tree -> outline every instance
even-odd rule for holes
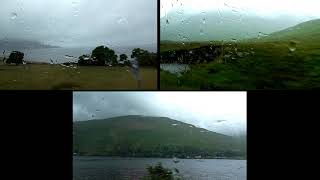
[[[90,55],[83,55],[81,56],[80,56],[78,61],[78,65],[93,65],[93,62],[91,58],[90,60]]]
[[[126,61],[128,57],[127,56],[126,54],[121,54],[120,57],[120,61]]]
[[[11,52],[9,57],[6,61],[7,64],[14,63],[17,65],[21,64],[23,63],[24,53],[17,51],[13,51]]]
[[[139,65],[144,66],[157,66],[157,57],[155,53],[151,53],[146,50],[140,49],[141,48],[136,48],[132,50],[132,53],[131,58],[136,58],[139,64]]]
[[[97,46],[92,52],[92,57],[98,62],[97,65],[114,64],[112,65],[117,64],[117,56],[113,50],[107,47],[103,46]]]

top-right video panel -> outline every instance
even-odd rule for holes
[[[165,90],[274,90],[281,89],[285,90],[300,89],[320,89],[320,1],[316,0],[261,0],[257,1],[252,0],[160,0],[160,60],[161,64],[160,81],[160,89]]]

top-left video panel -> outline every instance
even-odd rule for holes
[[[158,69],[157,50],[157,0],[119,0],[115,1],[107,0],[48,0],[44,1],[38,0],[2,0],[0,8],[0,90],[138,90],[157,90],[157,73]]]

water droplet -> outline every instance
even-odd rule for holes
[[[269,36],[270,35],[265,33],[259,32],[258,37],[259,40],[260,38]]]
[[[294,41],[290,41],[289,44],[289,46],[288,47],[291,52],[294,52],[296,49],[296,45],[298,44]]]
[[[221,122],[228,121],[226,120],[216,120],[216,122],[220,123]]]
[[[206,19],[204,17],[202,20],[203,25],[204,24],[206,24]]]
[[[11,19],[13,20],[17,18],[17,13],[13,12],[11,14]]]
[[[175,163],[179,163],[181,161],[175,157],[173,159],[174,164]]]
[[[126,18],[123,17],[119,18],[120,19],[116,22],[119,24],[123,25],[128,24],[128,22]]]
[[[200,30],[200,35],[204,35],[204,31],[201,27]]]
[[[239,57],[243,57],[243,53],[241,52],[237,52],[237,54]]]

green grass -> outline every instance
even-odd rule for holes
[[[320,33],[319,20],[301,24],[292,28],[294,30],[287,30],[281,31],[263,39],[241,41],[236,43],[234,42],[215,42],[214,47],[223,48],[221,56],[215,58],[212,62],[205,64],[192,65],[191,70],[179,78],[175,75],[168,72],[160,71],[160,88],[164,90],[189,89],[234,90],[276,89],[320,89]],[[181,45],[181,43],[167,42],[161,42],[160,48],[163,48],[161,52],[184,49],[190,49],[213,44],[208,42],[198,43],[200,42]],[[296,50],[292,52],[288,49],[292,46],[293,41]],[[233,58],[221,58],[227,54],[231,54]],[[236,52],[247,53],[246,55],[237,56]]]
[[[77,90],[125,90],[138,89],[136,80],[132,76],[131,72],[128,72],[129,68],[127,67],[114,67],[86,66],[81,66],[76,69],[69,68],[58,65],[38,64],[18,65],[20,66],[12,65],[0,64],[0,90],[62,90],[66,89]],[[140,89],[145,89],[149,90],[157,89],[157,69],[153,68],[143,68],[141,70],[141,74],[142,80]]]

